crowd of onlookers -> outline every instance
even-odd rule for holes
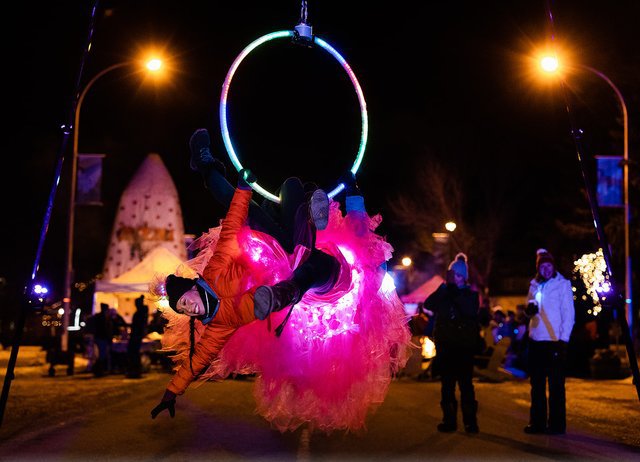
[[[509,338],[509,344],[503,365],[505,369],[513,371],[526,371],[527,339],[528,341],[527,330],[528,320],[524,313],[524,305],[518,305],[515,310],[504,310],[499,305],[491,309],[487,307],[481,308],[479,318],[483,333],[487,350],[484,351],[484,356],[490,355],[494,345],[506,338]]]
[[[102,302],[99,311],[87,319],[84,334],[85,356],[88,360],[87,371],[98,377],[113,373],[125,373],[128,378],[140,378],[143,371],[141,357],[144,339],[151,333],[155,332],[162,334],[165,322],[157,311],[149,320],[148,306],[144,303],[144,297],[139,297],[136,301],[136,311],[133,316],[131,323],[127,323],[117,310]]]
[[[479,354],[476,362],[479,367],[486,366],[487,358],[492,355],[496,344],[506,338],[510,340],[504,360],[503,367],[519,376],[526,374],[527,364],[527,325],[528,321],[524,313],[524,305],[518,305],[515,310],[504,310],[500,305],[491,308],[487,305],[480,307],[479,318],[481,329],[481,334],[485,341],[485,350]],[[420,303],[417,313],[410,319],[410,327],[413,335],[433,337],[434,318],[433,314],[425,310]]]

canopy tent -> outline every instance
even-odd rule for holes
[[[426,298],[438,288],[445,280],[439,275],[435,275],[411,292],[400,297],[405,306],[405,311],[409,314],[415,314],[418,308],[418,305],[424,302]]]
[[[141,295],[145,295],[146,299],[150,297],[148,290],[149,283],[156,274],[165,274],[173,273],[184,261],[164,247],[157,247],[148,253],[142,261],[128,271],[109,281],[97,280],[93,301],[93,313],[97,311],[101,303],[106,303],[117,309],[119,313],[127,322],[131,322],[131,318],[135,310],[134,300]]]
[[[101,303],[107,303],[129,322],[135,310],[134,300],[142,294],[148,294],[148,285],[155,273],[171,273],[187,259],[187,254],[181,208],[176,187],[160,156],[156,153],[150,153],[140,165],[121,196],[102,273],[104,278],[97,281],[93,300],[92,313],[97,312]]]

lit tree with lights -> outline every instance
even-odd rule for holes
[[[612,308],[608,304],[609,299],[615,295],[611,293],[613,288],[608,275],[606,264],[601,248],[594,253],[585,254],[574,262],[574,268],[572,278],[572,284],[574,292],[574,302],[576,313],[576,327],[579,328],[595,321],[597,325],[598,335],[597,343],[603,348],[608,348],[610,324],[613,318]]]
[[[607,297],[611,290],[611,286],[606,269],[606,263],[601,248],[597,252],[589,254],[585,254],[579,259],[574,262],[573,279],[574,301],[576,311],[583,310],[583,314],[587,320],[595,319],[603,309],[601,302],[606,301]]]

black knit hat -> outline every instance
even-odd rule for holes
[[[182,295],[195,286],[196,280],[182,277],[171,274],[166,278],[165,287],[170,307],[177,311],[176,308],[178,300],[182,297]]]

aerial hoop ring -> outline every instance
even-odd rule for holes
[[[219,108],[219,114],[223,141],[230,160],[238,172],[244,168],[240,162],[230,138],[227,120],[227,99],[232,79],[241,62],[255,49],[261,45],[272,40],[296,36],[294,31],[277,31],[258,38],[247,46],[235,59],[228,72],[223,85]],[[313,42],[333,56],[341,65],[348,75],[356,92],[360,106],[362,123],[360,145],[354,162],[350,170],[354,176],[358,170],[365,152],[368,133],[368,118],[364,96],[359,83],[352,69],[343,57],[329,44],[321,38],[313,37]],[[281,202],[278,197],[265,189],[256,182],[251,184],[252,188],[264,197],[276,203]],[[344,189],[345,185],[341,183],[327,194],[332,198]]]

